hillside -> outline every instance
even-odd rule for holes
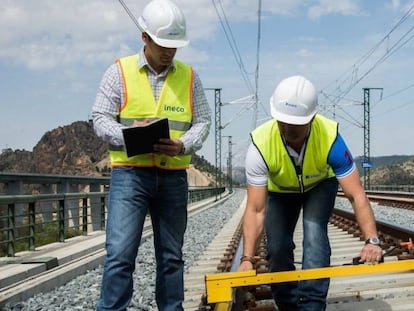
[[[10,149],[4,150],[0,155],[0,172],[25,173],[71,175],[90,176],[107,176],[110,170],[108,154],[108,145],[95,135],[90,123],[83,121],[78,121],[69,125],[59,127],[45,133],[33,149],[33,151],[17,150],[14,151]],[[191,186],[208,186],[214,183],[212,171],[214,172],[213,166],[201,157],[193,154],[193,163],[188,170],[188,179]]]
[[[411,156],[411,160],[406,161],[402,160],[402,162],[398,161],[394,161],[390,164],[386,164],[377,168],[371,169],[370,174],[370,181],[371,185],[414,185],[414,163],[413,156]],[[361,172],[361,176],[364,174]]]
[[[397,165],[405,162],[409,162],[414,160],[414,155],[393,155],[391,156],[384,156],[371,158],[371,162],[373,166],[373,169],[382,169],[383,167],[390,166],[397,164]],[[356,164],[358,168],[362,168],[363,157],[356,157],[355,160]]]

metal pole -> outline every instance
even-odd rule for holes
[[[228,149],[227,168],[227,179],[228,183],[229,193],[231,193],[233,192],[232,181],[232,136],[221,136],[223,137],[227,137],[228,139]]]
[[[364,190],[371,190],[370,179],[370,170],[372,166],[370,155],[370,90],[383,90],[383,88],[363,88],[364,94],[364,156],[363,160],[364,182]]]
[[[221,88],[205,88],[205,90],[214,90],[215,94],[215,178],[216,188],[221,187],[221,128],[222,130],[221,121]],[[216,201],[218,195],[216,193]]]
[[[229,153],[228,158],[229,156],[228,169],[229,187],[229,193],[232,193],[233,191],[232,183],[233,185],[232,178],[232,136],[229,136],[228,139],[228,143]]]
[[[364,189],[369,191],[370,187],[370,132],[370,88],[363,88],[364,94],[364,155],[363,160],[364,182]]]

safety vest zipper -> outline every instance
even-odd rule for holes
[[[304,193],[304,188],[302,176],[302,174],[301,172],[298,176],[297,174],[298,178],[299,185],[300,191],[300,193]]]

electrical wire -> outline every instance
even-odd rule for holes
[[[414,3],[383,38],[372,48],[366,53],[342,75],[328,86],[337,85],[335,91],[331,93],[336,93],[337,95],[325,96],[329,92],[323,91],[329,87],[324,88],[321,92],[332,106],[334,108],[326,110],[333,110],[334,118],[347,121],[350,125],[354,125],[360,128],[363,127],[361,122],[350,116],[349,112],[343,109],[343,104],[338,105],[338,103],[348,99],[344,98],[353,88],[370,74],[379,66],[412,40],[414,36],[414,27],[410,28],[399,37],[392,46],[389,46],[390,39],[394,32],[403,25],[413,13],[414,7]],[[363,71],[361,70],[363,65],[371,59],[375,53],[386,44],[386,51],[375,60],[372,65]],[[400,109],[401,107],[412,103],[412,101],[389,110],[388,113]],[[386,98],[381,98],[375,105],[384,100]],[[362,120],[362,111],[358,118]],[[342,114],[337,114],[338,109]]]
[[[123,0],[118,0],[125,10],[131,19],[140,31],[141,31],[141,29],[138,22],[133,14],[126,5]]]
[[[248,89],[249,93],[253,93],[253,88],[250,80],[248,76],[241,56],[235,40],[230,26],[223,7],[220,0],[218,2],[220,6],[221,12],[219,10],[214,0],[211,1],[215,9],[221,25],[227,40],[232,51],[234,57],[238,65],[242,75],[242,77]]]
[[[408,85],[408,86],[394,92],[387,96],[382,99],[383,100],[385,100],[389,98],[397,95],[413,87],[414,87],[414,83],[410,85]]]
[[[341,91],[340,86],[336,88],[339,94],[333,102],[333,104],[337,104],[339,102],[360,82],[382,63],[398,50],[409,42],[414,37],[412,36],[402,42],[402,40],[408,36],[412,32],[414,27],[411,27],[391,48],[387,48],[386,53],[379,58],[374,64],[358,77],[358,74],[363,64],[370,59],[375,52],[386,42],[388,42],[393,32],[397,30],[412,14],[414,9],[414,3],[400,19],[382,39],[372,48],[366,53],[342,75],[326,87],[323,89],[326,89],[333,84],[338,85],[345,85],[349,81],[348,87]]]
[[[261,24],[261,7],[262,1],[258,0],[258,6],[259,6],[257,14],[258,22],[257,30],[256,59],[256,65],[254,75],[255,88],[253,90],[253,87],[239,50],[224,9],[221,0],[218,0],[218,5],[212,0],[213,5],[227,40],[237,64],[238,64],[242,77],[247,87],[249,93],[253,94],[253,104],[250,102],[245,103],[244,107],[238,112],[223,126],[223,128],[227,127],[236,118],[245,112],[253,109],[252,118],[252,130],[256,127],[257,122],[258,108],[260,102],[258,97],[258,83],[259,79],[260,57]]]

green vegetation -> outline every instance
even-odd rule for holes
[[[55,242],[59,242],[59,236],[58,225],[55,223],[50,223],[48,224],[37,224],[35,227],[35,247],[39,247],[45,245]],[[29,251],[30,228],[26,225],[25,225],[17,229],[17,234],[15,245],[15,253],[23,251]],[[0,241],[2,242],[0,245],[0,257],[7,256],[7,237],[5,231],[0,234]],[[65,240],[73,237],[82,235],[82,231],[78,229],[72,228],[66,228],[64,234]]]

